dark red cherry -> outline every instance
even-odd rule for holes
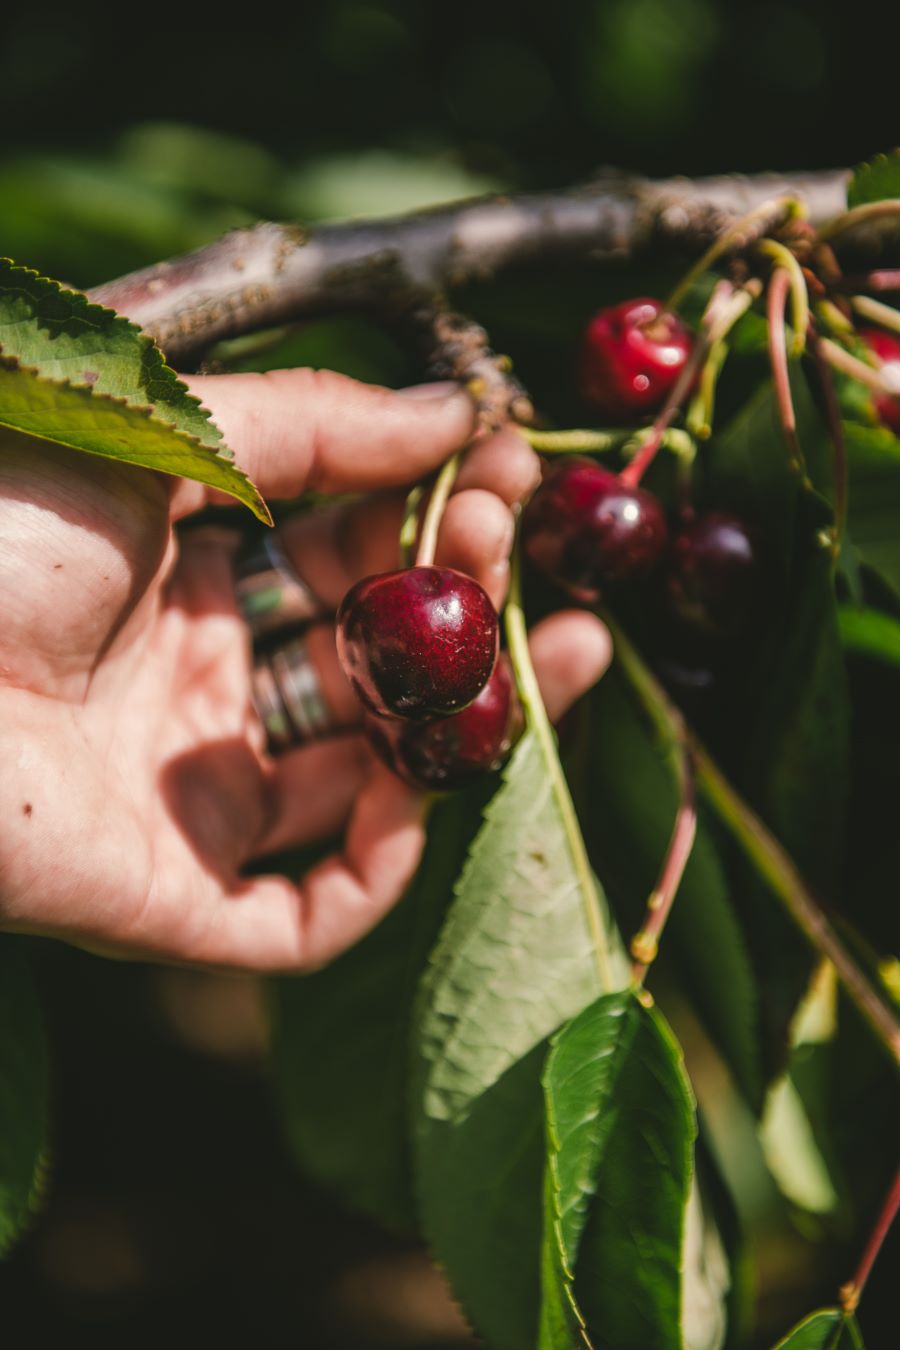
[[[588,324],[583,337],[580,360],[580,385],[583,396],[601,418],[610,423],[626,423],[641,420],[659,410],[683,369],[692,351],[694,340],[692,333],[675,315],[662,309],[660,301],[639,297],[599,311]]]
[[[495,666],[498,648],[498,617],[489,597],[474,579],[450,568],[422,566],[373,576],[360,581],[346,595],[338,611],[336,636],[339,659],[359,698],[369,710],[380,715],[419,719],[451,715],[470,704],[485,686]]]
[[[524,547],[529,558],[577,598],[589,602],[597,599],[603,589],[647,574],[661,557],[667,545],[667,529],[664,511],[656,498],[642,488],[624,486],[619,477],[585,458],[569,456],[553,465],[529,504],[523,522]]]
[[[501,656],[483,690],[469,706],[452,716],[417,722],[366,715],[366,728],[370,741],[382,759],[402,778],[413,786],[430,790],[449,791],[463,787],[483,774],[500,768],[522,731],[524,718],[507,659]]]
[[[743,521],[729,514],[713,512],[698,517],[680,530],[672,540],[668,590],[673,610],[680,621],[701,632],[720,635],[735,634],[746,628],[754,616],[760,596],[760,566],[757,545],[752,532]]]
[[[881,362],[883,374],[900,386],[900,336],[878,329],[864,329],[859,331],[858,335],[870,348]],[[876,414],[896,435],[900,435],[900,398],[885,393],[875,395],[873,399]]]

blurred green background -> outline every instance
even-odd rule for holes
[[[305,220],[397,210],[493,188],[547,188],[582,180],[604,166],[657,175],[841,166],[891,147],[897,138],[893,44],[884,40],[885,10],[865,2],[843,10],[804,0],[730,4],[725,0],[488,0],[441,5],[405,0],[322,0],[293,6],[290,18],[261,11],[234,19],[211,12],[128,13],[89,2],[76,7],[26,6],[6,10],[0,64],[0,109],[6,134],[0,158],[0,249],[83,286],[196,244],[256,215]]]
[[[895,45],[887,40],[885,8],[863,3],[841,11],[807,0],[730,4],[725,0],[557,0],[553,3],[318,0],[281,15],[112,10],[88,1],[77,7],[29,6],[4,14],[0,59],[0,253],[83,287],[193,247],[260,217],[309,221],[397,212],[486,191],[554,188],[584,180],[606,167],[655,176],[840,167],[889,149],[896,143]],[[54,1150],[46,1212],[0,1277],[5,1324],[29,1327],[16,1344],[55,1344],[83,1328],[95,1347],[181,1345],[452,1347],[472,1344],[421,1252],[341,1213],[292,1173],[269,1099],[264,1069],[265,1017],[256,982],[111,964],[45,942],[36,945],[55,1057]],[[831,1289],[849,1259],[843,1222],[787,1213],[762,1172],[751,1126],[723,1081],[719,1100],[733,1139],[742,1217],[756,1232],[760,1347]],[[461,298],[490,328],[549,411],[566,420],[572,344],[598,293],[556,273]],[[365,324],[345,319],[306,326],[277,351],[277,363],[310,362],[397,384],[416,377],[405,355]],[[603,281],[610,294],[634,294],[635,278],[616,274]],[[703,1043],[691,1066],[715,1077],[718,1066]],[[816,1242],[826,1229],[833,1243],[825,1258]],[[656,281],[643,266],[640,289],[651,292]]]

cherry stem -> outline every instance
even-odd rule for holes
[[[756,869],[815,950],[830,960],[847,994],[900,1069],[900,1023],[839,938],[818,901],[806,885],[794,861],[761,820],[732,787],[695,735],[685,727],[684,734],[693,764],[696,784]],[[664,691],[614,621],[607,618],[618,660],[634,691],[663,739],[671,745],[678,745],[681,718]]]
[[[399,543],[401,566],[406,567],[411,566],[419,529],[419,510],[424,494],[424,487],[421,483],[411,489],[407,495],[404,505],[404,514],[399,535]]]
[[[852,288],[860,287],[866,290],[887,291],[900,291],[900,269],[878,269],[857,278],[846,278],[846,284]]]
[[[725,280],[718,282],[712,293],[702,320],[704,330],[698,338],[691,353],[660,412],[648,432],[646,441],[632,460],[620,473],[620,482],[631,488],[637,487],[662,445],[664,436],[692,385],[697,372],[716,343],[722,340],[761,291],[761,284],[753,279],[740,288]]]
[[[519,434],[536,450],[544,454],[581,452],[592,453],[604,452],[613,448],[623,440],[627,433],[589,430],[584,429],[542,430],[522,426],[517,429]]]
[[[838,556],[846,523],[849,481],[849,470],[846,443],[837,395],[830,367],[822,351],[822,342],[815,327],[811,323],[808,336],[808,345],[816,366],[822,392],[825,417],[833,450],[834,478],[834,501],[835,523],[834,552]]]
[[[822,226],[818,232],[818,241],[825,241],[856,227],[876,220],[900,215],[900,198],[891,198],[862,204],[837,216]]]
[[[776,265],[774,273],[785,272],[789,279],[792,308],[792,317],[791,322],[794,333],[793,354],[800,355],[804,350],[809,320],[809,300],[806,282],[801,267],[794,254],[782,244],[774,240],[764,238],[759,245],[759,251],[773,259]]]
[[[634,962],[632,974],[635,985],[641,986],[651,965],[658,953],[660,939],[682,880],[696,838],[697,820],[695,800],[693,767],[689,751],[683,743],[679,757],[679,779],[680,799],[666,855],[656,884],[648,899],[646,916],[643,925],[632,941],[630,949]]]
[[[456,452],[443,466],[438,476],[427,505],[415,562],[417,566],[429,566],[433,564],[435,555],[439,528],[451,491],[459,470],[461,459],[461,452]]]
[[[850,302],[853,309],[864,317],[882,326],[900,334],[900,310],[864,295],[856,295],[851,298]]]
[[[841,1288],[839,1296],[842,1309],[847,1315],[851,1315],[856,1311],[872,1269],[883,1244],[900,1209],[900,1170],[899,1168],[868,1240],[853,1278]]]
[[[812,487],[797,433],[786,348],[784,319],[786,302],[791,286],[791,279],[786,269],[778,267],[774,270],[767,292],[768,344],[774,388],[791,469],[799,478],[804,489]]]
[[[670,294],[663,307],[663,313],[676,309],[696,281],[725,253],[744,249],[771,229],[785,220],[803,213],[804,207],[795,198],[784,196],[770,199],[738,219],[723,232],[688,271]]]
[[[686,415],[686,424],[691,435],[702,440],[708,439],[712,432],[717,382],[728,352],[727,344],[724,340],[720,340],[711,346],[700,373],[696,395],[689,405]]]
[[[528,725],[543,751],[552,790],[555,796],[584,903],[586,922],[593,944],[601,988],[605,992],[613,992],[617,987],[596,883],[574,805],[558,755],[555,733],[546,711],[531,656],[522,597],[520,552],[517,540],[511,559],[510,584],[504,615],[509,654]]]
[[[896,390],[886,388],[880,368],[855,356],[830,339],[822,337],[819,341],[819,347],[822,355],[829,365],[864,384],[877,393],[896,395]]]

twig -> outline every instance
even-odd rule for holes
[[[900,1169],[898,1169],[875,1225],[870,1235],[856,1271],[851,1281],[841,1287],[839,1296],[842,1309],[848,1315],[852,1315],[856,1310],[877,1257],[900,1208]]]
[[[411,215],[317,226],[312,229],[267,223],[233,232],[209,246],[94,288],[89,296],[131,318],[156,339],[172,363],[186,363],[217,341],[318,314],[350,311],[403,312],[434,300],[458,285],[489,280],[511,265],[543,263],[554,258],[608,260],[666,251],[698,255],[736,220],[767,201],[787,194],[804,199],[813,222],[832,218],[843,208],[847,170],[815,174],[741,176],[651,182],[618,175],[566,192],[478,199]]]

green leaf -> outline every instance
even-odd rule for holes
[[[713,753],[729,767],[736,786],[787,848],[807,881],[827,899],[832,899],[840,872],[846,826],[849,749],[849,701],[844,658],[838,629],[833,560],[822,539],[831,519],[826,499],[831,492],[832,460],[824,425],[804,383],[794,371],[792,383],[799,438],[819,492],[803,491],[789,472],[774,410],[774,396],[769,386],[711,444],[707,470],[709,490],[715,501],[721,489],[731,505],[766,529],[763,541],[770,577],[765,626],[754,624],[753,639],[743,650],[719,721],[725,732]],[[782,1065],[788,1022],[809,978],[810,960],[808,946],[746,865],[737,860],[729,867],[732,896],[740,911],[760,989],[768,1068],[777,1071]],[[736,498],[742,482],[747,504],[741,509]],[[863,547],[852,522],[854,542]]]
[[[896,596],[900,597],[900,531],[896,528],[900,514],[900,440],[886,428],[869,426],[846,420],[844,426],[850,474],[850,488],[848,506],[848,525],[862,562],[876,571],[888,584]]]
[[[465,1310],[494,1350],[521,1350],[537,1336],[543,1163],[543,1107],[540,1078],[547,1036],[603,992],[593,934],[565,816],[543,741],[530,731],[520,741],[471,851],[422,987],[416,1017],[413,1108],[416,1185],[424,1231]],[[607,932],[611,978],[619,988],[628,981],[627,965],[604,912],[600,917]]]
[[[840,634],[845,650],[878,659],[892,665],[900,665],[900,620],[875,609],[842,606],[838,612]]]
[[[260,519],[269,520],[267,509],[247,477],[232,462],[232,455],[206,411],[164,361],[159,349],[140,329],[112,311],[90,303],[84,296],[4,259],[0,262],[0,424],[89,452],[196,479],[231,494],[251,507]]]
[[[608,1350],[628,1350],[639,1345],[647,1350],[680,1350],[682,1258],[685,1214],[690,1186],[695,1129],[693,1100],[684,1072],[680,1049],[659,1014],[645,1007],[628,991],[600,998],[555,1036],[544,1074],[551,1207],[545,1215],[545,1275],[549,1266],[556,1289],[549,1290],[551,1307],[571,1291],[573,1270],[575,1295],[587,1326],[587,1335]],[[552,1336],[550,1324],[542,1318],[542,1346],[566,1345]]]
[[[590,838],[600,872],[622,921],[635,931],[642,921],[646,900],[655,883],[669,840],[677,804],[677,791],[668,747],[659,743],[649,722],[642,716],[618,663],[591,695],[591,737]],[[701,810],[695,843],[667,926],[660,959],[675,966],[685,995],[690,998],[748,1100],[757,1108],[762,1105],[763,1087],[758,1032],[758,996],[745,938],[731,901],[729,884],[709,822]]]
[[[48,1131],[48,1055],[42,1016],[31,972],[18,939],[0,936],[0,1258],[8,1252],[38,1203],[41,1192],[46,1159]]]
[[[890,153],[878,155],[872,160],[859,166],[855,169],[848,185],[847,193],[848,207],[852,208],[865,203],[894,198],[900,198],[900,151],[895,150]]]
[[[779,1341],[774,1350],[865,1350],[860,1329],[855,1318],[845,1316],[838,1308],[815,1312],[798,1324],[783,1340]]]
[[[272,980],[269,987],[273,1014],[272,1071],[276,1096],[290,1146],[303,1171],[337,1192],[348,1207],[358,1209],[394,1228],[415,1230],[416,1222],[412,1193],[408,1121],[409,1032],[413,999],[428,952],[433,945],[468,846],[480,823],[479,793],[445,799],[432,811],[425,854],[404,899],[368,936],[323,970],[304,977]]]

